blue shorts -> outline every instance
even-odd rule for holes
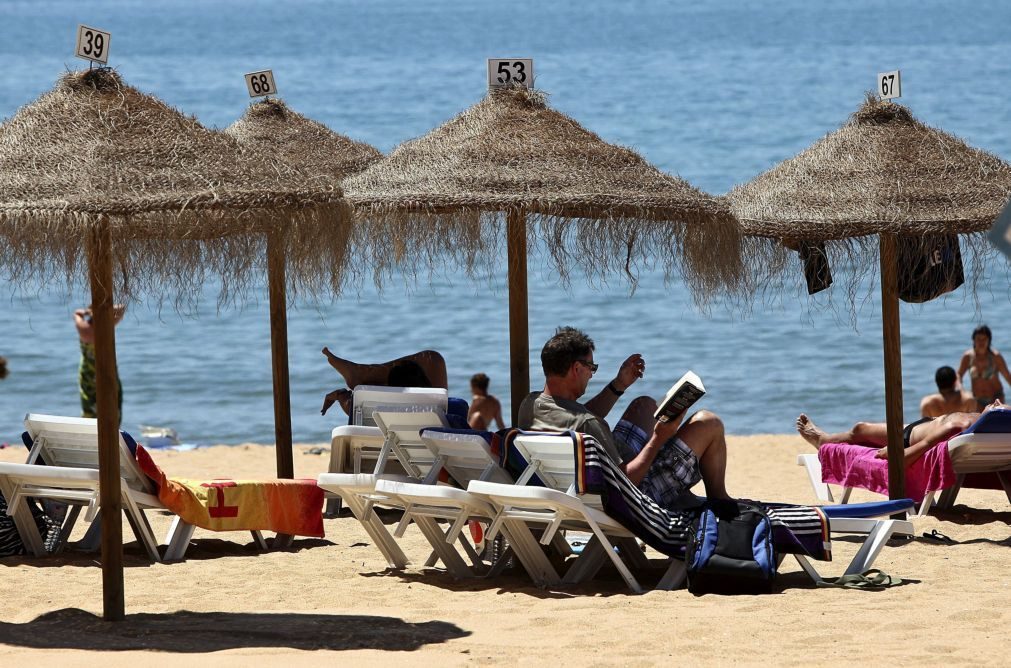
[[[640,490],[664,508],[675,507],[677,501],[702,479],[698,458],[688,445],[676,437],[667,441],[662,447],[639,486]],[[640,452],[647,442],[649,437],[644,430],[628,421],[622,419],[612,431],[614,438],[636,453]]]

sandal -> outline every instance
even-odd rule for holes
[[[934,529],[929,532],[923,532],[923,538],[943,544],[957,544],[954,540],[948,536],[940,532],[936,529]]]
[[[874,590],[878,590],[902,584],[901,578],[895,577],[877,569],[869,569],[863,573],[841,576],[834,580],[823,580],[816,583],[821,587],[831,587]]]

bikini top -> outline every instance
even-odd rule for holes
[[[974,380],[979,379],[989,379],[995,377],[997,372],[993,353],[988,351],[989,364],[980,372],[975,365],[975,351],[969,352],[969,368],[970,378]]]

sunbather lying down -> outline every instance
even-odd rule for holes
[[[978,419],[981,413],[977,412],[954,412],[935,418],[922,418],[905,426],[903,433],[903,443],[905,450],[905,464],[909,465],[938,443],[944,441],[966,429]],[[847,443],[879,448],[875,456],[882,459],[887,459],[887,423],[856,422],[848,431],[836,433],[828,433],[817,426],[807,415],[802,413],[796,420],[796,428],[802,437],[817,448],[827,443]],[[999,399],[984,408],[983,412],[996,408],[1006,408]]]
[[[327,411],[335,402],[339,402],[343,410],[350,415],[351,409],[352,390],[359,385],[371,385],[397,387],[432,387],[448,389],[448,380],[445,360],[441,354],[432,350],[426,350],[379,364],[363,364],[337,357],[326,346],[321,350],[330,364],[344,378],[347,388],[339,388],[325,395],[321,413],[325,415]]]

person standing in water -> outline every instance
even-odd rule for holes
[[[969,372],[972,393],[980,410],[997,400],[1002,402],[1006,399],[1000,377],[1001,375],[1011,384],[1011,374],[1003,357],[997,350],[991,348],[992,333],[989,327],[983,323],[972,332],[973,347],[965,351],[962,356],[957,374],[958,382],[958,389],[961,389],[961,382],[965,372]]]
[[[78,309],[74,311],[74,319],[80,342],[81,356],[79,371],[79,390],[82,409],[82,417],[91,418],[97,418],[97,400],[94,331],[91,307],[84,309]],[[118,406],[118,422],[121,423],[123,394],[117,368],[116,375]],[[125,304],[118,304],[113,307],[114,324],[118,325],[125,313]]]
[[[490,378],[484,373],[476,373],[470,380],[472,398],[467,419],[468,423],[473,430],[488,430],[494,420],[500,430],[505,427],[501,411],[501,405],[498,399],[488,393]]]
[[[977,411],[977,402],[971,394],[956,388],[956,372],[952,367],[944,366],[937,369],[935,376],[938,392],[923,397],[920,404],[921,416],[934,418],[951,413]]]

